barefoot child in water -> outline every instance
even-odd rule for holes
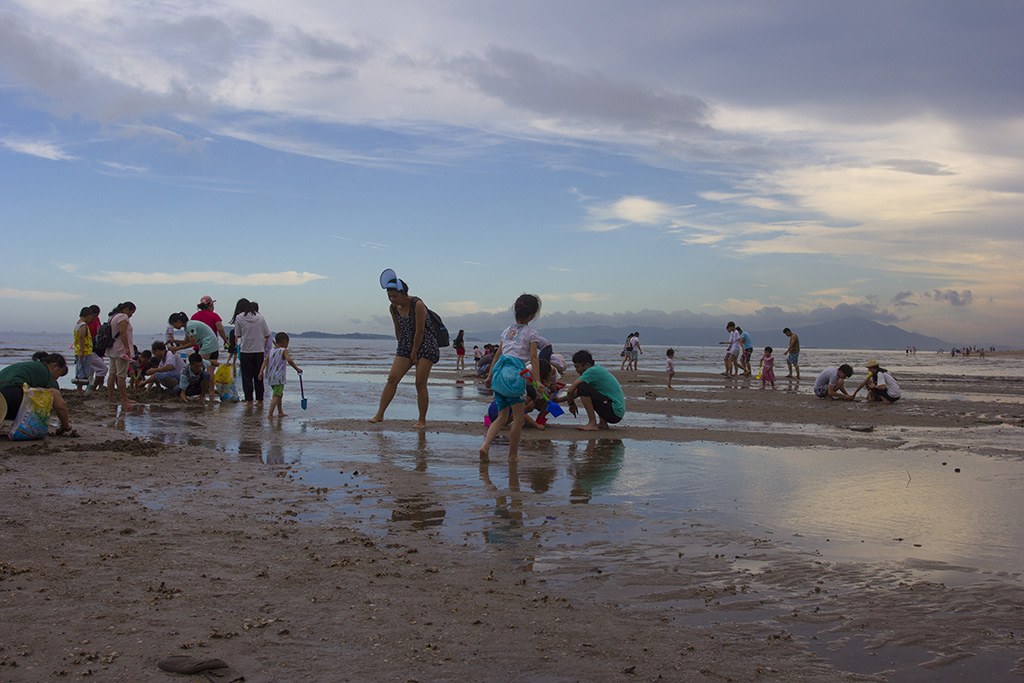
[[[276,407],[279,417],[286,416],[282,409],[283,391],[286,378],[287,365],[291,365],[300,375],[303,371],[294,363],[288,351],[289,337],[285,332],[278,332],[274,338],[274,347],[265,359],[258,377],[270,385],[272,392],[268,413],[268,417],[272,417]]]
[[[482,461],[488,458],[490,445],[507,421],[510,410],[512,415],[512,423],[509,436],[509,449],[508,462],[518,460],[518,448],[525,419],[524,405],[526,390],[526,380],[521,373],[526,370],[528,360],[534,378],[541,378],[538,348],[539,333],[527,324],[539,314],[541,302],[538,296],[523,293],[516,301],[513,308],[516,323],[510,326],[502,333],[500,346],[494,354],[485,385],[493,389],[495,401],[499,410],[497,418],[491,422],[479,452]]]
[[[765,389],[766,383],[770,383],[773,389],[775,388],[774,359],[772,355],[773,351],[772,347],[769,346],[764,348],[764,353],[759,363],[759,372],[762,384],[761,388]]]
[[[675,373],[674,367],[675,363],[675,358],[674,360],[675,353],[674,349],[669,348],[666,353],[666,368],[668,377],[667,388],[672,390],[672,379]]]

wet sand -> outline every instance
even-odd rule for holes
[[[659,530],[630,525],[607,506],[553,502],[520,486],[518,475],[501,461],[502,443],[495,442],[490,465],[480,467],[480,482],[504,514],[557,519],[563,537],[604,531],[605,536],[582,545],[548,540],[542,552],[517,543],[481,549],[453,542],[427,523],[391,524],[387,534],[367,532],[366,520],[347,517],[383,495],[419,490],[420,472],[371,463],[336,488],[309,485],[287,465],[271,465],[197,445],[166,444],[127,436],[122,419],[100,399],[69,397],[77,437],[28,444],[0,441],[0,679],[42,681],[90,675],[102,680],[200,680],[158,671],[155,661],[172,653],[224,659],[251,681],[388,680],[586,680],[785,681],[1005,679],[1024,672],[1024,586],[1019,573],[942,565],[908,556],[900,561],[834,561],[797,548],[767,531],[752,533],[701,521],[650,520]],[[662,373],[622,374],[630,417],[610,432],[618,439],[680,443],[698,441],[785,448],[966,451],[1009,462],[1021,460],[1022,388],[1019,382],[966,378],[941,381],[900,376],[906,392],[920,397],[888,406],[819,401],[809,394],[813,378],[762,393],[757,382],[700,374],[677,375],[678,390],[666,390]],[[379,458],[411,432],[412,421],[318,420],[303,415],[310,428],[381,437]],[[582,433],[561,417],[549,430],[524,432],[523,460],[552,440],[597,444],[610,433]],[[483,435],[479,422],[435,421],[419,439],[436,445]],[[213,408],[181,407],[197,427]],[[338,470],[351,475],[353,465],[337,454]],[[454,373],[437,370],[437,382],[455,381]]]

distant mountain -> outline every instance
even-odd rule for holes
[[[306,331],[292,336],[303,338],[320,338],[327,339],[329,338],[363,340],[383,340],[394,339],[394,335],[386,335],[359,333],[353,333],[339,334],[327,333],[316,331]]]
[[[876,350],[902,350],[909,346],[925,351],[951,348],[953,344],[937,338],[906,331],[896,326],[880,324],[866,319],[850,318],[793,329],[800,339],[801,348],[822,348]],[[547,329],[540,326],[539,331],[553,344],[624,344],[627,334],[633,331],[640,331],[641,342],[661,346],[713,346],[729,337],[724,328],[670,328],[648,327],[622,328],[607,326],[589,326]],[[752,338],[756,348],[771,345],[784,351],[788,340],[779,330],[746,330]],[[500,338],[501,330],[495,331],[472,332],[472,337],[495,342]]]

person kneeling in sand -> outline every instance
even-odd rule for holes
[[[572,361],[579,377],[568,389],[565,395],[555,399],[560,402],[568,402],[570,412],[575,416],[579,413],[574,399],[580,398],[588,417],[588,423],[577,428],[584,431],[609,430],[609,424],[615,424],[621,421],[625,413],[625,403],[621,386],[616,378],[611,373],[601,366],[596,365],[590,352],[585,350],[580,350],[573,355]]]
[[[878,361],[872,360],[866,366],[869,373],[867,377],[853,393],[854,397],[862,388],[866,388],[868,393],[867,402],[881,402],[890,404],[900,399],[901,393],[900,387],[890,372],[880,366]]]
[[[201,402],[205,403],[211,384],[211,378],[208,369],[212,363],[205,359],[197,352],[193,352],[188,359],[188,365],[181,371],[178,386],[179,398],[186,403],[190,397],[199,396]]]
[[[844,387],[844,380],[853,376],[853,368],[848,364],[843,364],[839,366],[822,371],[816,379],[813,391],[816,396],[823,399],[828,398],[844,400],[855,400],[853,395],[849,394]]]

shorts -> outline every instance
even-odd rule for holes
[[[751,356],[753,351],[753,350],[752,346],[751,348],[745,348],[743,354],[743,360],[747,362],[749,362]]]
[[[629,352],[629,360],[634,361],[638,360],[639,356],[639,351],[636,349],[631,349]]]
[[[209,354],[207,359],[213,361],[213,360],[217,360],[219,357],[219,350],[215,350]]]
[[[276,385],[272,385],[271,389],[272,393],[272,396],[278,397],[282,397],[283,395],[284,384],[278,384]]]
[[[75,356],[75,379],[84,381],[86,384],[88,381],[92,364],[90,355],[88,356]]]
[[[737,359],[738,354],[730,351],[725,354],[725,357],[724,357],[726,361],[730,360],[730,358],[734,360]]]
[[[793,353],[787,355],[787,363],[794,365],[798,365],[799,353]]]
[[[109,359],[110,365],[110,374],[115,377],[126,378],[128,374],[130,363],[130,361],[124,358],[118,357],[112,357]]]
[[[576,389],[576,396],[581,398],[586,397],[590,398],[595,412],[601,419],[610,424],[614,424],[622,421],[622,416],[617,415],[614,411],[611,400],[602,393],[585,382],[581,382]]]
[[[464,348],[457,348],[456,351],[457,356],[464,356],[466,352]]]
[[[823,387],[814,389],[814,394],[819,398],[828,398],[828,386]]]

